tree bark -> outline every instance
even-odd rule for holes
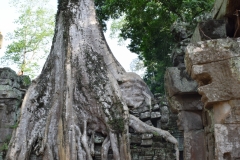
[[[26,94],[21,109],[21,115],[19,124],[12,137],[7,155],[7,159],[14,160],[25,160],[30,159],[30,154],[42,155],[42,160],[85,160],[83,159],[91,160],[94,155],[94,146],[93,139],[96,132],[100,132],[106,137],[102,145],[102,159],[107,159],[108,150],[111,146],[115,160],[131,160],[129,143],[128,130],[129,125],[133,126],[137,124],[142,127],[139,132],[157,132],[171,142],[175,144],[176,148],[176,152],[178,155],[177,140],[166,131],[160,133],[161,129],[154,129],[154,127],[143,127],[143,123],[133,115],[129,116],[128,106],[138,107],[145,101],[151,104],[151,100],[152,96],[145,84],[137,75],[127,73],[117,61],[112,54],[106,42],[96,18],[93,0],[59,0],[56,22],[55,34],[50,54],[39,77],[33,81]],[[130,100],[123,96],[122,91],[129,85],[140,84],[140,89],[145,91],[141,91],[142,95],[148,95],[148,100],[137,97],[136,104],[134,100]]]

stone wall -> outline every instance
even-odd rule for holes
[[[182,70],[176,67],[171,67],[166,70],[165,77],[165,85],[168,101],[172,111],[177,115],[178,127],[179,131],[182,131],[184,136],[183,137],[184,139],[182,143],[184,150],[183,156],[185,160],[201,160],[205,159],[204,152],[201,148],[205,147],[204,146],[204,135],[202,119],[202,110],[203,106],[201,100],[201,96],[197,92],[197,84],[195,81],[191,80],[189,76]]]
[[[233,0],[216,0],[212,13],[212,19],[208,18],[198,24],[191,38],[182,38],[178,46],[180,48],[173,51],[173,67],[168,68],[165,74],[165,88],[167,97],[171,110],[178,115],[178,129],[184,133],[184,154],[183,156],[184,160],[235,160],[240,159],[240,127],[239,118],[240,120],[239,103],[240,65],[239,38],[240,34],[239,17],[240,3]],[[238,39],[231,39],[233,37]]]
[[[203,41],[193,45],[188,46],[186,52],[186,68],[191,77],[197,81],[199,85],[198,91],[202,96],[202,100],[204,103],[204,108],[203,113],[204,117],[205,141],[211,150],[205,148],[206,154],[206,159],[210,160],[214,159],[219,160],[227,159],[232,160],[240,159],[240,100],[239,102],[240,94],[240,42],[236,39],[229,39],[222,39],[206,41]]]
[[[7,148],[7,144],[9,143],[13,129],[17,127],[18,121],[19,111],[22,100],[23,97],[30,81],[29,77],[25,76],[17,76],[15,72],[9,68],[0,68],[0,134],[0,160],[1,160],[4,155]]]
[[[169,142],[165,141],[162,137],[157,136],[153,134],[141,134],[137,133],[131,128],[129,128],[130,140],[130,145],[132,160],[175,160],[175,154],[174,145]],[[182,138],[181,132],[177,131],[177,122],[176,124],[177,117],[173,114],[171,112],[164,97],[159,94],[155,96],[155,104],[152,108],[146,107],[142,107],[132,110],[130,110],[130,114],[132,114],[140,118],[144,122],[152,126],[168,130],[180,141],[182,141],[181,136]],[[95,156],[94,160],[101,160],[101,146],[105,138],[98,132],[95,136]],[[113,159],[112,155],[112,151],[110,149],[109,154],[109,160]],[[178,148],[183,152],[183,145]]]

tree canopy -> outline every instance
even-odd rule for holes
[[[195,24],[192,23],[193,18],[207,11],[208,11],[212,8],[213,0],[149,0],[130,0],[132,1],[124,0],[95,0],[96,9],[99,20],[102,25],[104,30],[106,30],[106,26],[105,21],[111,18],[116,19],[122,16],[124,17],[124,23],[120,25],[120,36],[124,39],[130,39],[131,41],[128,47],[131,51],[139,55],[139,58],[144,61],[144,64],[147,69],[144,79],[150,87],[153,92],[163,92],[163,78],[166,67],[171,65],[169,54],[171,50],[176,42],[171,32],[171,27],[174,22],[178,19],[178,20],[190,23],[193,29]]]

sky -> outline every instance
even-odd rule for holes
[[[11,1],[9,0],[1,0],[0,5],[0,32],[2,33],[3,37],[6,37],[6,34],[9,33],[13,32],[16,27],[15,23],[14,25],[14,19],[15,21],[18,17],[17,12],[16,14],[15,8],[10,6],[9,2]],[[126,45],[124,46],[119,46],[118,43],[118,39],[111,39],[109,35],[110,35],[110,31],[109,30],[105,33],[104,34],[105,36],[109,46],[111,49],[113,53],[116,58],[125,69],[125,70],[129,72],[131,71],[130,67],[130,63],[131,63],[133,59],[137,58],[137,55],[133,53],[132,53],[127,49]],[[0,49],[0,57],[2,57],[3,56],[7,46],[7,45],[11,43],[5,39],[3,40],[2,49]],[[58,0],[51,0],[52,5],[55,7],[56,7],[56,1]],[[107,22],[108,28],[109,28],[111,22]],[[17,72],[17,71],[14,67],[13,69]],[[4,67],[1,65],[0,63],[0,67]]]

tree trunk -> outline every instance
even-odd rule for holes
[[[129,124],[141,133],[148,132],[157,133],[176,145],[176,152],[178,155],[177,143],[176,139],[167,132],[153,127],[148,126],[132,115],[129,116],[128,106],[135,107],[139,107],[144,104],[151,106],[151,100],[152,96],[144,82],[136,75],[132,73],[126,73],[122,67],[113,56],[105,40],[96,18],[93,0],[59,0],[58,10],[56,18],[56,23],[55,34],[50,54],[39,77],[32,83],[25,96],[21,109],[21,115],[19,124],[12,137],[7,155],[7,159],[16,160],[25,160],[30,159],[30,154],[42,155],[42,160],[85,160],[83,159],[91,160],[94,155],[94,145],[93,141],[96,131],[106,136],[102,146],[102,160],[107,159],[108,150],[111,146],[115,160],[127,160],[131,159],[129,143],[128,130]],[[133,86],[139,86],[134,90],[140,90],[142,94],[136,93],[134,97],[123,96],[121,91],[127,91],[129,95],[134,95],[132,90],[126,89],[128,85]]]

